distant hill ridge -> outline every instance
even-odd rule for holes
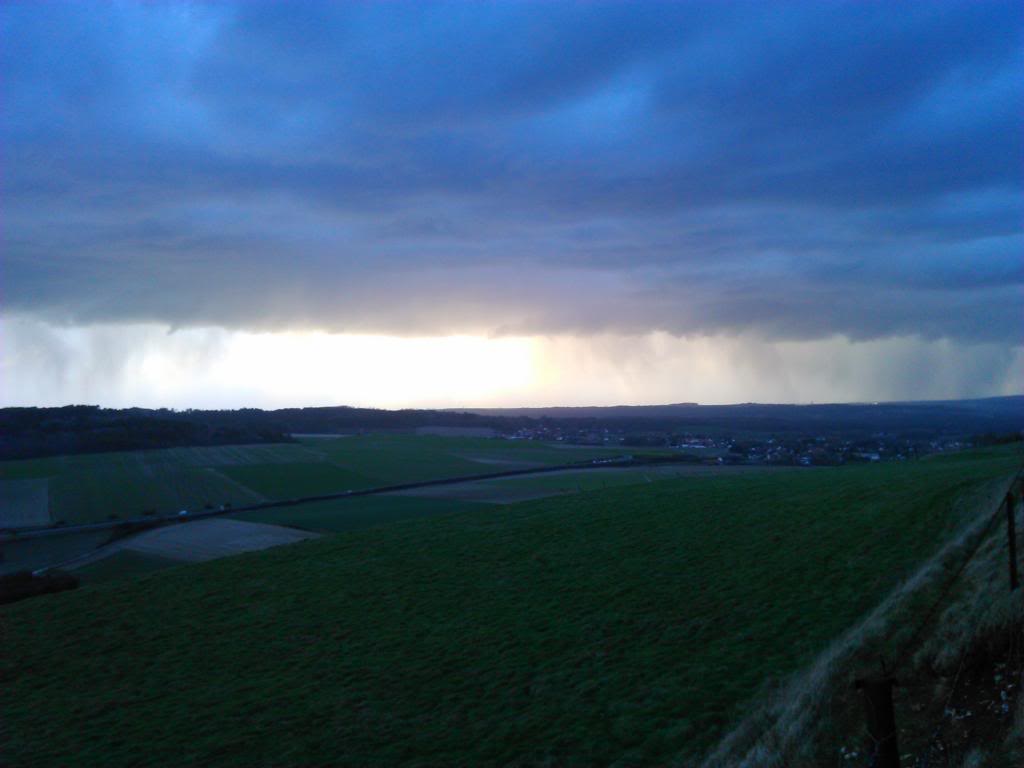
[[[880,432],[957,435],[1024,431],[1024,395],[980,399],[881,403],[700,405],[696,404],[592,406],[531,408],[469,408],[444,410],[412,409],[392,410],[338,406],[265,410],[250,408],[231,410],[107,409],[88,404],[49,408],[0,408],[0,460],[58,454],[199,445],[214,445],[290,441],[292,434],[350,433],[356,431],[404,431],[442,427],[493,431],[506,434],[542,426],[569,429],[609,428],[618,430],[739,431],[779,433],[838,432],[857,434]]]
[[[608,420],[637,419],[683,421],[690,423],[719,423],[726,419],[745,424],[806,426],[816,422],[840,428],[848,428],[856,424],[877,429],[934,428],[956,431],[1014,431],[1024,428],[1024,395],[958,400],[856,403],[794,404],[748,403],[723,405],[701,405],[694,403],[662,405],[634,405],[520,408],[468,408],[465,412],[496,417],[526,417],[536,419],[575,419]]]
[[[606,415],[619,412],[655,412],[687,410],[710,412],[737,411],[743,409],[796,409],[865,408],[900,408],[935,408],[982,409],[1024,411],[1024,394],[983,398],[939,400],[899,401],[863,401],[820,403],[771,403],[749,402],[730,404],[702,404],[695,402],[688,402],[665,404],[621,404],[606,406],[560,406],[477,408],[473,407],[446,410],[491,415],[528,415],[533,417],[587,414],[587,417]]]

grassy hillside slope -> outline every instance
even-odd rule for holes
[[[144,577],[131,582],[35,599],[0,610],[7,650],[0,665],[6,760],[13,765],[444,765],[685,763],[706,750],[744,710],[768,677],[792,672],[879,600],[958,525],[957,494],[1017,469],[1017,455],[990,452],[931,462],[674,480],[406,522]]]
[[[230,502],[235,505],[259,502],[261,495],[225,476],[220,469],[263,462],[298,462],[315,455],[300,445],[227,446],[87,454],[0,462],[0,484],[25,478],[37,478],[48,483],[51,519],[71,523],[89,522],[107,519],[111,514],[126,517],[139,516],[147,511],[170,513],[183,508],[193,509]],[[0,525],[4,516],[0,511]]]

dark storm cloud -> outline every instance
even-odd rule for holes
[[[3,296],[7,309],[70,321],[155,320],[169,323],[401,332],[759,332],[774,338],[925,336],[1019,344],[1022,283],[1024,19],[1016,3],[562,3],[252,4],[195,6],[10,4],[3,6]]]

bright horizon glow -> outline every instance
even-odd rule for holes
[[[208,328],[173,329],[157,324],[55,326],[27,317],[4,317],[0,325],[0,406],[37,406],[85,403],[114,407],[228,408],[251,407],[271,408],[342,405],[393,408],[518,407],[685,403],[721,404],[752,401],[801,403],[954,398],[1018,394],[1024,375],[1024,349],[1016,347],[1009,353],[999,344],[968,345],[910,337],[856,342],[844,337],[799,341],[769,341],[751,336],[674,336],[668,333],[486,337],[467,335],[421,337],[305,331],[255,332]]]
[[[231,391],[244,382],[257,382],[264,396],[275,402],[353,403],[361,406],[384,402],[390,407],[408,407],[418,401],[454,406],[481,398],[491,402],[530,387],[536,376],[533,343],[523,338],[488,339],[463,335],[433,338],[293,332],[272,333],[232,333],[222,356],[208,368],[209,387]],[[156,356],[161,365],[167,359]],[[155,387],[160,377],[153,377]]]

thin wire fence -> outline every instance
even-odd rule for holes
[[[999,519],[1006,513],[1010,537],[1016,535],[1012,517],[1015,513],[1015,504],[1024,470],[1023,465],[1014,476],[996,509],[973,541],[955,569],[944,581],[937,596],[917,623],[909,638],[901,644],[900,649],[889,662],[883,657],[881,661],[881,675],[872,675],[857,682],[864,692],[869,745],[867,756],[870,765],[879,768],[896,768],[900,765],[895,714],[892,702],[892,688],[898,681],[893,675],[905,667],[924,637],[925,633],[941,609],[948,606],[948,600],[955,586],[984,543],[989,540]],[[961,651],[957,672],[948,695],[944,712],[948,711],[961,679],[967,652],[966,648]],[[1015,556],[1015,542],[1008,538],[1011,559]],[[941,731],[941,723],[932,733],[933,741]],[[1011,576],[1010,590],[1017,589],[1015,579]],[[1015,562],[1011,562],[1011,575],[1016,573]]]

